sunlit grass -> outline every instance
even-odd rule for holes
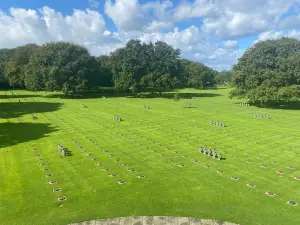
[[[288,199],[300,203],[300,181],[293,178],[300,175],[299,111],[295,110],[284,110],[239,106],[239,101],[227,99],[228,89],[213,89],[203,90],[185,89],[180,91],[182,98],[179,102],[173,102],[172,97],[173,93],[165,94],[166,98],[127,98],[123,97],[83,99],[48,98],[44,92],[34,93],[23,91],[14,91],[14,99],[9,91],[0,93],[0,224],[63,224],[109,217],[159,215],[186,216],[215,219],[243,224],[300,224],[299,206],[292,206],[287,204]],[[199,153],[199,146],[216,149],[227,159],[220,161]],[[57,148],[58,143],[71,150],[71,155],[62,158]],[[224,128],[209,124],[211,119],[224,122],[229,126]],[[254,118],[254,113],[270,115],[271,120]],[[192,101],[191,108],[185,108],[184,101]],[[114,115],[120,115],[123,121],[114,121]],[[66,196],[67,201],[57,201],[58,196]],[[274,192],[276,196],[270,197],[264,193],[268,191]],[[57,184],[49,185],[48,180],[56,180]],[[61,188],[61,192],[53,192],[52,188]],[[276,170],[284,170],[284,175],[277,174]],[[33,144],[38,149],[40,156],[36,155]],[[152,109],[144,109],[142,105],[149,105]],[[253,188],[247,187],[249,183],[256,184]],[[46,173],[51,173],[54,177],[45,177]],[[125,180],[125,184],[118,184],[118,180]],[[237,176],[239,180],[232,180],[231,176]],[[43,167],[39,162],[48,162]],[[199,100],[191,100],[194,95]],[[80,104],[86,104],[87,108],[83,108]],[[75,141],[84,148],[77,147]],[[50,168],[45,173],[42,168]],[[134,168],[135,172],[130,172],[129,168]],[[109,177],[114,172],[117,177]],[[33,120],[31,114],[39,119]],[[225,172],[220,175],[217,170]],[[137,175],[145,175],[139,179]],[[294,169],[286,168],[293,165]],[[262,163],[267,168],[261,168]],[[203,166],[210,165],[210,169]],[[179,167],[182,162],[185,166]]]

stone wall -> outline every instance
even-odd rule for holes
[[[70,224],[71,225],[238,225],[232,223],[213,220],[203,219],[184,217],[174,217],[152,216],[141,216],[139,217],[128,217],[112,218],[100,220],[96,220],[76,223]]]

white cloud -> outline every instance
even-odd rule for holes
[[[183,20],[191,18],[200,18],[203,22],[202,28],[205,32],[209,32],[217,35],[222,38],[235,37],[243,36],[249,34],[254,34],[274,28],[280,20],[280,19],[296,2],[296,0],[282,0],[278,1],[268,0],[265,1],[257,0],[248,1],[250,0],[195,0],[192,2],[184,2],[175,8],[173,16],[175,20]]]
[[[181,49],[182,56],[190,59],[199,61],[217,69],[229,68],[244,51],[239,48],[239,38],[250,34],[257,35],[257,41],[269,39],[276,39],[283,36],[294,37],[300,39],[299,20],[299,15],[284,15],[288,10],[296,12],[297,5],[295,5],[296,0],[282,0],[278,1],[268,0],[264,1],[258,0],[198,0],[190,1],[186,0],[177,6],[169,0],[156,0],[143,3],[139,0],[88,0],[90,8],[99,7],[98,3],[104,4],[104,11],[114,23],[117,31],[113,32],[111,27],[107,27],[104,19],[99,11],[88,9],[74,9],[71,14],[65,15],[60,12],[46,6],[37,10],[12,8],[7,13],[0,10],[0,48],[10,48],[29,43],[35,43],[40,44],[51,41],[69,41],[84,45],[88,48],[93,55],[101,55],[109,53],[117,48],[122,47],[131,39],[139,39],[144,42],[154,42],[158,40],[164,41],[176,48]],[[182,28],[178,25],[181,20],[186,28]]]
[[[98,8],[100,5],[100,1],[96,0],[88,0],[88,3],[91,8]]]
[[[196,0],[192,3],[188,2],[185,2],[181,4],[174,9],[174,13],[173,16],[175,20],[181,20],[189,18],[197,18],[216,15],[218,14],[218,10],[217,5],[214,1],[208,0]]]
[[[226,41],[223,43],[223,47],[226,48],[237,48],[238,46],[238,42],[235,40],[227,40],[229,41]]]
[[[300,27],[300,14],[298,15],[289,16],[285,18],[281,21],[279,25],[281,29],[282,28],[293,28]]]
[[[155,20],[153,21],[149,24],[146,27],[145,25],[145,30],[149,32],[159,31],[170,28],[174,25],[170,22],[168,22],[158,21]]]
[[[105,12],[113,21],[120,30],[128,31],[129,30],[138,30],[143,27],[145,19],[146,19],[144,16],[141,11],[141,7],[138,2],[138,0],[117,0],[113,4],[111,0],[107,0],[105,4]]]
[[[296,38],[296,39],[300,40],[300,31],[298,30],[294,30],[296,29],[288,31],[287,36],[292,38]]]
[[[147,28],[149,26],[148,30],[155,30],[159,29],[163,26],[171,26],[171,14],[166,11],[173,6],[172,1],[166,0],[162,1],[148,2],[144,4],[140,4],[138,0],[117,0],[113,4],[111,0],[106,0],[105,5],[105,13],[112,19],[116,26],[120,31],[140,31]]]
[[[260,41],[270,40],[274,40],[279,39],[283,37],[288,37],[293,38],[300,39],[300,31],[298,31],[294,29],[295,30],[290,30],[285,32],[281,31],[267,31],[262,33],[258,35],[258,39],[253,42],[254,45]]]

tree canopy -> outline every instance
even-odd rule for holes
[[[137,40],[130,40],[125,47],[116,50],[107,56],[101,56],[97,57],[91,56],[87,49],[82,46],[66,42],[47,43],[40,46],[33,44],[29,44],[21,46],[9,51],[2,50],[6,54],[0,52],[0,74],[2,69],[11,86],[18,85],[32,91],[42,90],[49,91],[62,91],[66,94],[73,93],[82,90],[91,89],[101,86],[114,86],[115,90],[135,93],[141,90],[148,90],[160,92],[178,87],[190,87],[201,88],[208,85],[212,85],[217,72],[198,62],[194,62],[189,60],[180,59],[180,50],[176,49],[162,41],[147,44]]]
[[[17,85],[24,86],[25,74],[25,70],[28,63],[31,55],[38,46],[35,44],[26,44],[28,45],[21,46],[14,49],[8,54],[7,60],[4,67],[4,74],[6,78],[12,86]]]
[[[259,42],[245,52],[243,56],[239,59],[237,64],[233,66],[233,74],[232,83],[235,89],[230,93],[230,97],[246,98],[252,101],[259,101],[264,102],[285,100],[283,101],[294,100],[298,100],[300,96],[300,91],[299,87],[300,81],[300,41],[292,38],[282,38],[278,40],[270,40]]]

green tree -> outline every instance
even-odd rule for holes
[[[100,56],[96,58],[98,66],[98,74],[96,81],[99,87],[100,86],[111,87],[114,85],[113,80],[112,60],[111,57],[107,56]]]
[[[230,98],[236,97],[239,98],[246,98],[252,101],[258,101],[262,102],[300,99],[299,90],[300,78],[299,67],[300,43],[297,39],[289,38],[282,38],[278,40],[269,40],[260,42],[248,49],[233,68],[233,74],[232,83],[235,88],[230,94]]]
[[[28,63],[30,57],[33,53],[38,47],[36,44],[26,44],[28,45],[21,46],[14,49],[8,54],[6,62],[4,68],[4,74],[6,78],[9,82],[11,86],[18,85],[22,87],[24,86],[25,74],[25,70]]]
[[[117,49],[115,52],[111,53],[111,61],[114,84],[116,89],[124,91],[135,90],[135,93],[143,88],[150,88],[153,90],[161,92],[162,90],[171,88],[178,83],[178,79],[175,78],[177,67],[177,59],[180,55],[180,51],[170,46],[163,42],[159,42],[147,44],[143,43],[143,44],[138,40],[130,40],[124,48]]]
[[[38,90],[53,91],[62,91],[66,94],[86,89],[90,86],[88,83],[88,79],[91,73],[95,73],[95,59],[91,57],[87,49],[79,45],[65,42],[57,42],[55,43],[48,43],[41,46],[31,55],[26,70],[25,82],[26,88],[32,91]]]
[[[215,81],[216,83],[221,85],[222,84],[229,84],[231,82],[233,73],[231,72],[233,71],[228,71],[224,70],[222,71],[217,73],[215,77]]]
[[[217,73],[217,72],[208,67],[201,63],[188,60],[184,59],[180,59],[179,61],[180,67],[180,78],[181,82],[185,85],[182,86],[187,86],[200,89],[206,86],[212,85],[214,84],[214,80]]]
[[[0,49],[0,89],[5,88],[5,89],[9,88],[9,84],[7,80],[5,79],[4,70],[5,64],[7,60],[7,57],[12,50],[10,49]]]

